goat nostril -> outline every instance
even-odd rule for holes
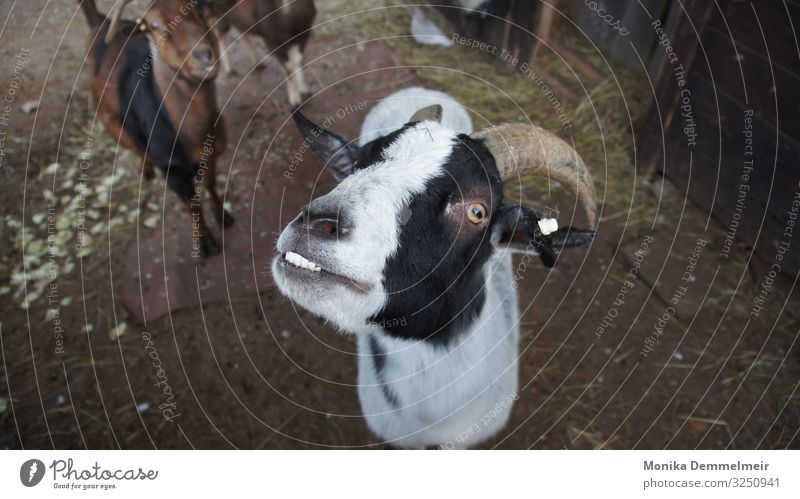
[[[295,221],[306,234],[312,234],[323,236],[343,236],[347,234],[348,228],[340,225],[340,219],[337,213],[324,210],[315,209],[310,205],[306,205],[301,209],[301,213]]]
[[[213,61],[213,51],[209,48],[198,48],[192,52],[193,58],[202,63],[207,64]]]
[[[328,235],[335,235],[337,232],[337,226],[335,222],[328,220],[324,220],[314,224],[313,229],[318,232]]]

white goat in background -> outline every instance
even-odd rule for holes
[[[298,112],[294,118],[310,146],[340,183],[328,194],[313,200],[284,230],[278,240],[272,273],[280,290],[298,304],[357,337],[359,357],[359,397],[368,427],[394,447],[470,447],[496,434],[507,422],[517,389],[519,314],[510,253],[517,251],[539,256],[545,266],[552,267],[560,250],[590,243],[595,232],[568,228],[540,230],[541,214],[531,207],[503,202],[502,181],[523,173],[550,177],[574,192],[585,207],[591,225],[595,224],[596,204],[591,176],[575,150],[551,133],[532,125],[506,124],[472,133],[470,118],[461,105],[444,93],[417,88],[397,92],[376,106],[366,118],[359,147],[313,123]]]

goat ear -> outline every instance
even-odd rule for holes
[[[562,249],[582,246],[590,243],[594,239],[595,231],[576,229],[572,227],[563,227],[545,236],[539,227],[538,222],[544,217],[534,209],[523,205],[501,205],[495,217],[492,238],[495,249],[523,253],[540,257],[544,266],[550,268],[554,266],[558,254]]]
[[[551,237],[553,246],[558,252],[562,249],[574,248],[587,245],[593,241],[596,235],[595,231],[574,228],[571,226],[567,226],[559,229],[548,236]]]
[[[358,146],[327,130],[321,126],[313,123],[297,110],[293,114],[294,120],[301,134],[312,150],[323,163],[326,169],[328,169],[337,181],[341,181],[353,172],[359,152]]]
[[[434,104],[421,109],[417,111],[413,114],[409,120],[409,123],[428,120],[438,122],[436,123],[441,123],[442,118],[443,110],[442,106],[438,104]]]

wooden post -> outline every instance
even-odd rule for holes
[[[535,22],[536,28],[536,37],[538,38],[535,44],[529,60],[531,64],[536,60],[540,47],[543,43],[550,44],[550,32],[557,4],[557,0],[552,0],[552,4],[548,4],[542,1],[539,2],[536,15],[539,21]]]

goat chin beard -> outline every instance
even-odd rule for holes
[[[356,288],[354,284],[348,285],[343,277],[323,271],[318,272],[306,269],[296,270],[281,261],[283,257],[279,256],[273,260],[272,271],[274,280],[280,292],[296,304],[333,325],[344,332],[353,333],[360,331],[366,326],[368,318],[382,308],[386,298],[380,286],[370,286],[366,288]]]

